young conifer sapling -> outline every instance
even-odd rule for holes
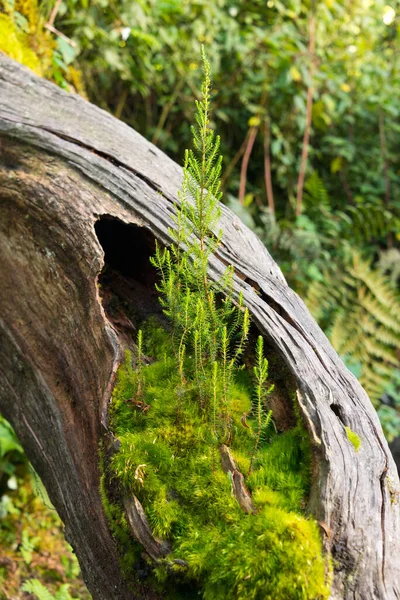
[[[186,150],[183,174],[183,181],[175,216],[176,229],[168,230],[174,243],[168,248],[162,249],[157,245],[155,256],[150,260],[159,272],[161,280],[157,287],[165,314],[169,317],[173,325],[173,343],[183,388],[187,378],[184,372],[185,357],[189,346],[194,356],[195,381],[202,407],[212,423],[214,432],[221,443],[230,437],[230,423],[228,403],[229,393],[235,368],[245,348],[249,333],[250,321],[249,310],[243,306],[242,294],[234,303],[233,280],[233,270],[230,266],[217,284],[209,279],[209,264],[221,241],[221,232],[218,228],[220,213],[222,156],[219,155],[220,139],[210,126],[210,65],[202,48],[204,78],[201,90],[201,99],[196,102],[195,124],[192,128],[193,140],[193,150]],[[182,389],[177,396],[182,397]]]

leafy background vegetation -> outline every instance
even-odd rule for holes
[[[400,366],[399,283],[400,279],[399,106],[399,66],[398,55],[400,3],[396,0],[287,0],[118,0],[57,0],[1,0],[0,5],[0,49],[66,89],[80,93],[128,123],[181,163],[190,141],[189,125],[193,119],[193,99],[200,87],[200,45],[205,44],[211,64],[215,91],[213,125],[221,136],[224,199],[263,240],[290,283],[303,298],[341,356],[370,393],[389,441],[400,433]]]

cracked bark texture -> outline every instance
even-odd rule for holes
[[[88,587],[95,600],[145,598],[144,591],[130,591],[122,579],[118,563],[118,554],[103,513],[99,491],[98,443],[106,427],[106,407],[121,352],[115,328],[106,317],[101,303],[97,280],[105,258],[95,230],[95,224],[103,214],[139,228],[167,245],[182,172],[176,164],[132,129],[78,96],[65,92],[0,54],[0,411],[11,421],[33,465],[42,478],[65,525],[66,536],[76,551]],[[227,263],[235,266],[235,292],[242,290],[255,325],[291,372],[296,383],[298,403],[313,446],[313,474],[309,510],[320,523],[325,549],[332,554],[334,571],[331,599],[390,600],[400,599],[400,564],[399,477],[374,409],[355,377],[347,370],[298,296],[288,287],[280,271],[261,242],[224,206],[221,221],[224,241],[210,264],[210,278],[219,278]],[[345,425],[361,437],[361,447],[357,454],[346,436]]]

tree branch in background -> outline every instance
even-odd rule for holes
[[[121,119],[122,114],[124,109],[128,94],[128,88],[125,87],[125,88],[120,96],[114,115],[117,119]]]
[[[224,174],[221,180],[221,188],[224,189],[225,184],[229,177],[231,173],[242,156],[246,147],[248,137],[247,133],[246,136],[242,143],[242,144],[231,161],[228,166],[225,170]]]
[[[176,99],[183,86],[185,79],[180,79],[175,87],[173,92],[168,102],[164,106],[162,111],[160,117],[157,127],[151,141],[153,144],[157,144],[159,137],[167,119],[170,111],[175,102]]]
[[[239,192],[239,200],[242,205],[244,204],[245,191],[246,185],[248,163],[257,134],[258,130],[258,126],[252,126],[248,132],[246,148],[245,149],[241,167],[240,181]]]
[[[272,215],[275,215],[275,210],[273,190],[272,183],[271,171],[270,148],[270,120],[268,114],[265,119],[264,130],[264,173],[266,189],[268,205],[270,211]]]
[[[300,215],[302,211],[303,192],[308,156],[308,151],[311,125],[312,115],[313,87],[314,65],[315,41],[315,16],[313,6],[310,10],[309,29],[309,47],[308,49],[310,62],[309,73],[310,83],[307,91],[306,122],[304,134],[301,160],[297,187],[296,210],[296,216]]]
[[[62,0],[56,0],[56,1],[52,10],[48,21],[46,25],[49,26],[53,26],[56,17]]]
[[[385,131],[385,127],[383,110],[380,107],[379,112],[379,135],[380,139],[381,153],[383,161],[383,172],[385,184],[385,201],[387,207],[390,203],[390,188],[389,165],[387,151]]]
[[[52,10],[48,21],[45,26],[46,30],[47,29],[56,35],[62,38],[73,47],[77,46],[76,41],[72,40],[65,35],[54,27],[54,22],[56,17],[62,0],[56,0],[55,4]]]
[[[340,180],[341,180],[343,187],[345,193],[347,198],[350,205],[354,205],[354,200],[350,187],[349,183],[346,177],[343,173],[342,171],[339,171]]]

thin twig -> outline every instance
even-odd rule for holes
[[[272,183],[271,168],[270,151],[270,122],[268,114],[265,119],[264,130],[264,171],[267,199],[269,208],[272,215],[275,215],[275,210],[273,190]]]
[[[48,21],[45,25],[46,30],[47,29],[56,35],[62,38],[73,47],[75,48],[77,45],[75,41],[69,38],[57,29],[54,26],[54,22],[57,15],[62,0],[56,0],[56,1],[52,10]]]
[[[313,7],[310,9],[309,30],[309,50],[308,48],[310,62],[309,73],[309,78],[310,80],[307,92],[306,117],[306,122],[303,140],[302,153],[299,174],[297,187],[296,210],[296,216],[300,215],[302,211],[302,204],[304,183],[308,157],[309,142],[312,116],[313,88],[314,64],[315,42],[315,17]]]
[[[137,498],[134,494],[132,498],[128,497],[124,498],[124,506],[128,524],[131,531],[136,540],[141,544],[149,556],[156,562],[157,562],[172,551],[169,542],[154,537],[152,533],[146,516],[142,506]]]
[[[158,139],[166,121],[168,117],[170,111],[175,102],[176,98],[178,94],[182,88],[184,83],[184,79],[180,79],[177,84],[168,102],[164,106],[158,123],[154,134],[152,140],[151,140],[153,144],[157,144]]]
[[[125,88],[122,93],[119,99],[114,115],[117,119],[121,119],[122,113],[124,109],[126,101],[128,94],[128,90],[129,89]]]
[[[240,506],[247,514],[254,514],[256,511],[250,494],[244,482],[244,476],[238,469],[237,465],[228,447],[223,444],[220,448],[221,461],[223,472],[231,474],[232,492]]]
[[[248,134],[246,134],[245,138],[242,143],[242,144],[238,150],[228,166],[225,170],[224,174],[221,180],[221,187],[224,188],[226,182],[230,175],[232,171],[235,167],[237,163],[242,156],[244,152],[247,142]]]
[[[258,130],[258,126],[252,126],[249,131],[247,142],[242,162],[241,169],[240,177],[239,196],[239,200],[242,205],[244,204],[245,191],[246,185],[247,173],[248,163],[257,134]]]
[[[74,48],[77,47],[77,43],[73,40],[69,38],[50,24],[46,24],[45,27],[47,29],[58,36],[62,38]]]
[[[62,0],[56,0],[55,4],[52,10],[48,21],[46,25],[47,26],[53,26],[54,22],[56,17]]]

